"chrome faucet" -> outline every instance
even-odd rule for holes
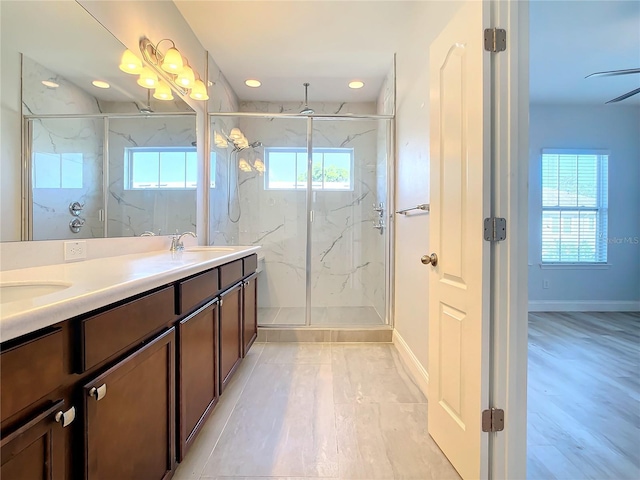
[[[197,238],[197,235],[193,232],[188,231],[183,233],[179,235],[176,234],[172,236],[172,239],[170,249],[171,252],[179,251],[184,249],[184,244],[182,243],[182,239],[185,235],[189,235],[193,237],[193,238]]]

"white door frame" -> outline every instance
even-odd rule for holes
[[[492,193],[493,215],[507,219],[507,239],[493,244],[492,287],[492,384],[490,388],[490,405],[505,410],[505,428],[503,432],[490,434],[490,479],[526,479],[527,350],[528,288],[527,268],[528,210],[528,158],[529,80],[529,2],[517,0],[490,0],[492,7],[492,26],[507,30],[507,50],[493,55],[493,146]]]

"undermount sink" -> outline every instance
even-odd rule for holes
[[[5,282],[0,284],[0,304],[8,303],[22,300],[26,300],[58,292],[70,287],[72,284],[59,282]]]
[[[236,247],[230,247],[208,246],[198,246],[196,247],[188,247],[184,250],[187,252],[232,252],[236,251]]]

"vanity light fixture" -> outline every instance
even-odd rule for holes
[[[265,171],[265,166],[263,162],[260,158],[256,158],[254,162],[254,169],[260,173],[264,173]]]
[[[229,138],[232,140],[238,140],[243,138],[245,136],[239,128],[232,128],[231,133],[230,131]]]
[[[172,90],[168,84],[160,80],[156,86],[153,97],[159,100],[173,100],[174,98],[172,94]]]
[[[143,68],[142,61],[135,55],[131,51],[127,49],[123,54],[121,58],[121,62],[119,66],[120,70],[126,73],[133,74],[139,74]]]
[[[364,82],[360,81],[352,81],[348,84],[349,88],[356,89],[362,88],[364,86]]]
[[[253,79],[248,79],[245,81],[245,85],[252,88],[256,88],[261,86],[261,82],[259,80]]]
[[[162,39],[155,45],[146,37],[142,37],[139,42],[139,48],[146,66],[142,67],[140,60],[128,50],[124,52],[119,69],[127,73],[140,74],[137,83],[146,88],[160,88],[159,92],[154,92],[154,98],[168,100],[173,99],[173,95],[167,94],[167,88],[171,89],[171,87],[182,95],[189,95],[191,99],[204,101],[209,99],[206,85],[189,64],[186,58],[181,55],[173,41],[169,39]],[[169,42],[171,47],[163,54],[159,47],[164,42]],[[140,62],[140,69],[137,69],[137,62]],[[163,82],[159,84],[160,78]]]
[[[96,80],[92,81],[92,83],[95,87],[103,89],[107,89],[110,88],[110,84],[106,82],[98,80]]]
[[[148,67],[143,67],[143,68],[139,75],[137,82],[142,87],[150,89],[155,88],[158,83],[158,77],[153,70]]]
[[[228,146],[228,142],[226,138],[222,135],[216,131],[214,131],[214,143],[216,147],[221,148],[227,148]]]
[[[59,87],[59,84],[51,80],[44,80],[40,82],[45,86],[49,88],[54,89]]]
[[[250,165],[244,158],[240,158],[238,165],[238,168],[242,171],[247,173],[252,171],[252,169]]]

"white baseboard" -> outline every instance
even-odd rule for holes
[[[628,311],[640,311],[640,301],[529,301],[529,312],[605,312]]]
[[[413,377],[417,385],[426,397],[428,398],[428,392],[429,376],[426,370],[419,361],[400,334],[394,328],[392,342],[397,348],[401,358]]]

